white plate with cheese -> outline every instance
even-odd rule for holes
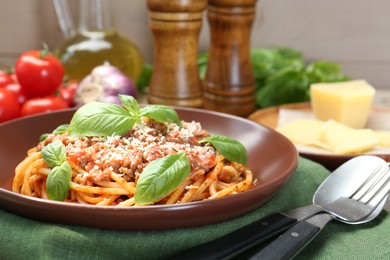
[[[371,149],[367,151],[348,154],[336,154],[327,149],[324,149],[321,144],[315,145],[306,145],[316,139],[320,133],[318,131],[327,121],[318,122],[312,110],[311,103],[303,103],[287,104],[259,110],[250,115],[249,119],[274,129],[287,125],[295,121],[297,125],[292,131],[295,132],[295,137],[301,140],[291,140],[295,145],[301,156],[311,159],[322,164],[329,169],[333,170],[346,161],[355,156],[363,153],[376,155],[390,162],[390,135],[387,134],[390,130],[390,107],[372,107],[369,112],[368,119],[365,127],[377,133],[381,131],[386,131],[386,134],[378,138],[382,138],[383,146],[376,145]],[[337,133],[334,136],[335,143],[339,145],[338,149],[345,149],[344,141],[351,137],[347,132],[337,134],[338,125],[329,125],[328,131]],[[358,135],[366,135],[371,136],[370,134],[364,133],[358,133]],[[303,120],[308,120],[304,124]]]

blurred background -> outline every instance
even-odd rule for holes
[[[302,52],[306,61],[322,59],[338,62],[342,67],[343,72],[353,78],[360,78],[365,79],[378,89],[390,89],[390,25],[389,21],[390,1],[386,0],[327,0],[260,0],[257,4],[257,11],[252,33],[252,47],[285,47],[294,48]],[[4,64],[13,65],[20,54],[28,49],[39,49],[44,41],[51,49],[57,48],[64,39],[59,26],[53,5],[52,0],[0,0],[0,62]],[[147,62],[151,63],[153,59],[153,40],[148,24],[148,16],[146,1],[139,0],[135,1],[111,0],[112,15],[117,28],[134,42],[141,50]],[[206,18],[200,36],[200,52],[208,51],[209,41],[209,32]],[[73,15],[77,13],[78,0],[70,0]]]

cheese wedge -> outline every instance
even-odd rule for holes
[[[318,83],[310,85],[311,101],[312,109],[317,119],[325,121],[332,119],[354,128],[364,128],[370,111],[375,93],[375,89],[364,80],[354,80],[350,81],[333,83]]]

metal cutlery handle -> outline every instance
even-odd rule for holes
[[[292,259],[296,255],[312,241],[319,233],[322,229],[333,217],[329,214],[318,214],[305,221],[301,221],[296,224],[290,228],[277,238],[250,258],[250,260],[255,260],[259,259],[264,260],[270,259],[275,260],[283,260]]]
[[[265,241],[270,238],[279,234],[297,222],[297,219],[288,217],[279,213],[276,213],[237,230],[224,236],[203,245],[193,248],[178,255],[172,259],[206,259],[210,260],[215,259],[229,259]]]

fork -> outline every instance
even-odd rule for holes
[[[325,203],[319,199],[314,199],[314,203],[321,205],[325,208],[332,207],[332,214],[336,217],[342,220],[355,222],[361,219],[363,215],[368,215],[374,210],[388,193],[390,189],[390,178],[389,163],[384,163],[386,164],[378,165],[377,167],[369,177],[354,191],[347,197],[342,197],[330,203]],[[350,210],[346,212],[344,208],[349,206]]]
[[[380,208],[384,206],[382,202],[388,195],[390,188],[390,176],[389,163],[386,164],[378,166],[377,168],[361,186],[348,197],[343,197],[328,205],[324,205],[325,208],[330,208],[335,209],[339,212],[336,214],[330,210],[326,210],[327,213],[321,213],[312,217],[305,221],[300,221],[272,242],[250,258],[250,260],[265,259],[279,260],[280,259],[291,259],[303,249],[311,240],[315,238],[328,222],[333,219],[349,224],[366,223],[374,218],[368,218],[368,221],[361,221],[375,210],[378,214],[381,212],[374,209],[381,203]]]
[[[324,210],[322,206],[313,204],[291,210],[284,213],[275,213],[265,217],[239,229],[214,240],[181,253],[174,259],[197,259],[201,258],[214,259],[229,259],[267,240],[276,236],[298,222],[303,222],[307,219]],[[323,196],[333,201],[340,197],[341,194],[347,198],[343,199],[344,203],[339,203],[340,209],[335,211],[340,212],[346,205],[350,205],[352,200],[358,200],[359,195],[367,193],[368,189],[373,192],[380,190],[379,186],[373,185],[378,183],[384,176],[388,176],[388,164],[383,160],[377,157],[371,156],[364,156],[360,161],[361,166],[356,169],[356,163],[344,163],[341,170],[334,171],[320,186],[317,190],[316,195],[321,187],[325,187]],[[344,172],[357,173],[360,178],[349,178],[347,186],[342,184],[339,177],[328,179],[332,176],[343,176]],[[345,191],[337,195],[329,196],[327,191],[333,187],[341,187]],[[367,206],[365,214],[372,211],[378,203],[373,198],[368,202],[372,205]],[[385,187],[381,193],[387,193]],[[327,204],[328,200],[323,200],[322,203]],[[363,204],[367,202],[355,202],[361,204]],[[363,173],[369,171],[369,175]],[[359,158],[355,158],[350,160],[351,161]],[[359,172],[364,172],[360,175],[359,176]],[[339,221],[345,221],[343,218]],[[369,165],[375,165],[374,167]],[[356,217],[351,218],[356,219]]]

